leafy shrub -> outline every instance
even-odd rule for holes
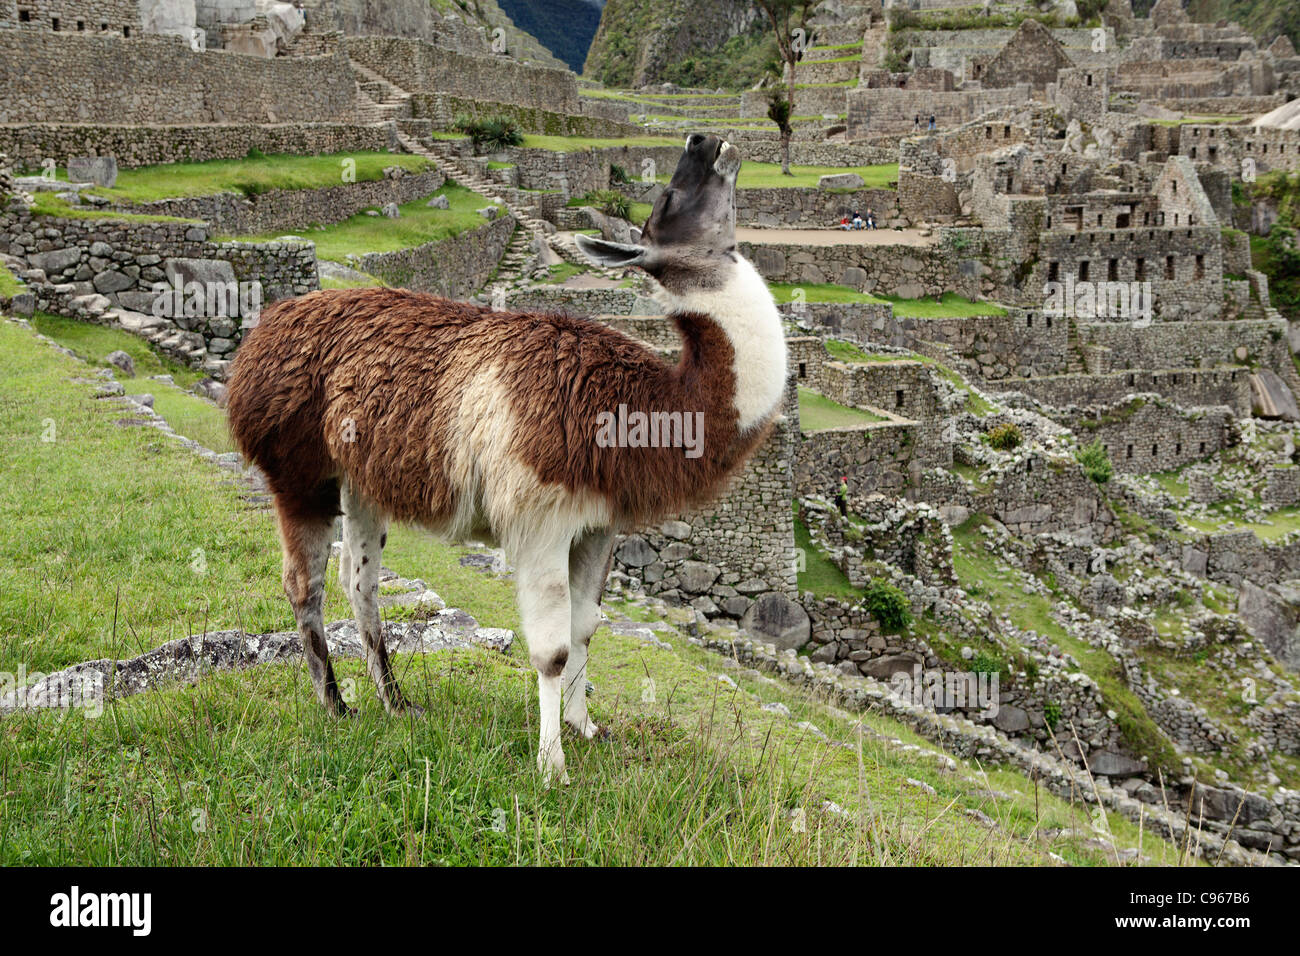
[[[632,182],[626,171],[621,165],[615,164],[611,164],[610,171],[610,180],[611,184],[623,184]]]
[[[504,116],[496,116],[481,120],[477,120],[467,116],[458,116],[455,122],[456,129],[470,137],[476,152],[496,152],[507,148],[522,145],[523,135],[514,120]]]
[[[1047,701],[1044,707],[1044,720],[1050,729],[1054,731],[1061,719],[1062,715],[1061,705],[1055,701]]]
[[[612,216],[624,219],[629,219],[631,214],[631,202],[628,197],[615,190],[596,190],[589,192],[582,197],[582,202],[586,205],[593,206],[608,216]]]
[[[1018,426],[1013,423],[1006,423],[994,427],[984,434],[983,438],[990,447],[1000,451],[1009,451],[1019,446],[1024,439]]]
[[[864,589],[864,605],[885,631],[896,632],[904,630],[910,625],[912,619],[909,602],[905,594],[898,588],[887,581],[880,579],[872,579]]]
[[[980,650],[971,660],[971,670],[977,674],[1000,674],[1006,666],[1003,660],[996,655]]]
[[[1102,441],[1099,439],[1077,450],[1075,456],[1080,463],[1087,477],[1098,484],[1105,484],[1113,476],[1113,467]]]

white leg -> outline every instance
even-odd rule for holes
[[[600,621],[600,602],[611,558],[613,537],[608,529],[588,532],[574,541],[569,553],[569,584],[571,603],[571,627],[569,655],[563,676],[564,720],[583,736],[589,739],[600,733],[600,728],[588,717],[586,690],[589,643]]]
[[[343,535],[339,555],[338,578],[340,586],[344,594],[351,594],[351,572],[352,560],[348,547],[348,537],[349,519],[345,511],[342,521],[343,527]]]
[[[568,540],[562,542],[522,548],[515,558],[517,599],[532,664],[538,671],[540,724],[538,766],[548,786],[553,780],[568,783],[560,737],[562,677],[569,657],[571,611],[567,570]]]
[[[365,651],[367,669],[376,686],[379,698],[389,714],[405,710],[407,705],[391,667],[384,642],[383,628],[378,603],[378,588],[383,548],[386,541],[387,519],[345,484],[342,496],[345,515],[340,580],[344,582],[343,567],[347,569],[347,596],[357,622]]]

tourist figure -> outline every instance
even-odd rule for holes
[[[847,495],[848,489],[846,476],[842,476],[835,494],[836,503],[842,516],[847,517]]]
[[[851,228],[851,224],[847,215],[841,217],[839,225],[840,228],[847,231]]]
[[[931,132],[935,131],[936,127],[936,122],[935,117],[933,114],[929,116],[929,124],[928,128]]]
[[[913,130],[918,132],[920,125],[920,115],[916,114],[914,117],[914,121]]]
[[[864,228],[864,222],[859,212],[855,210],[852,214],[852,227],[855,231]]]
[[[869,208],[866,215],[866,227],[872,230],[876,230],[876,224],[874,214]]]

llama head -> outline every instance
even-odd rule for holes
[[[713,134],[691,134],[671,180],[658,199],[640,235],[640,243],[622,243],[581,235],[576,238],[580,249],[597,264],[613,268],[639,266],[671,293],[717,288],[725,284],[737,259],[735,252],[735,185],[741,162],[738,149]]]

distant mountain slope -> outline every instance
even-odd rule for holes
[[[770,42],[755,5],[749,0],[608,0],[587,56],[584,74],[609,86],[632,87],[665,82],[697,87],[745,88],[761,77],[766,58],[775,55],[775,42]]]
[[[1189,15],[1196,21],[1213,22],[1219,19],[1226,19],[1238,22],[1250,32],[1262,45],[1268,45],[1280,32],[1288,35],[1295,46],[1300,50],[1300,4],[1292,0],[1191,0],[1186,4]]]
[[[590,46],[600,21],[604,0],[497,0],[498,4],[519,29],[533,36],[555,56],[576,72],[581,72]]]

